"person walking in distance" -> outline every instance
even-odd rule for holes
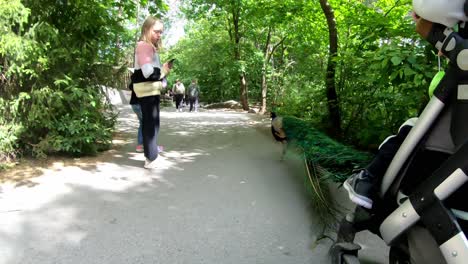
[[[190,107],[189,111],[192,112],[193,109],[196,113],[197,111],[198,97],[200,92],[198,84],[196,79],[193,79],[191,84],[189,86],[188,91],[188,95],[189,99]]]
[[[140,38],[136,45],[135,54],[135,70],[132,76],[133,89],[140,105],[142,114],[142,128],[144,155],[146,159],[143,167],[150,169],[156,167],[156,160],[158,156],[158,149],[157,144],[160,122],[160,93],[163,88],[163,78],[169,74],[171,69],[171,64],[167,62],[161,65],[159,54],[162,48],[162,42],[161,37],[164,27],[162,21],[150,16],[144,22],[142,26]]]
[[[183,82],[182,84],[178,78],[175,83],[172,90],[175,98],[176,104],[176,111],[181,112],[182,112],[182,107],[181,103],[184,97],[185,93],[185,88]]]

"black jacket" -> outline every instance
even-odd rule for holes
[[[160,77],[161,73],[161,72],[160,68],[155,67],[152,69],[154,69],[153,73],[147,78],[145,78],[143,74],[141,69],[139,69],[135,70],[133,74],[131,76],[131,81],[129,85],[129,89],[132,91],[131,98],[129,103],[132,105],[133,104],[139,104],[138,99],[134,91],[133,90],[133,83],[138,83],[152,81],[161,81]]]
[[[160,68],[155,67],[152,69],[154,69],[153,73],[147,78],[145,78],[141,69],[135,70],[133,74],[131,75],[131,79],[132,83],[137,83],[153,81],[161,81],[160,75],[161,77],[161,72]]]

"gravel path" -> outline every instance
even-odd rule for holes
[[[28,264],[73,263],[99,264],[103,263],[222,264],[253,263],[276,264],[327,263],[327,250],[332,242],[324,240],[314,247],[314,239],[320,230],[315,224],[299,176],[304,172],[301,161],[289,153],[285,162],[280,162],[281,146],[273,141],[269,133],[268,120],[252,114],[220,111],[204,111],[196,113],[176,113],[173,108],[162,109],[160,142],[166,150],[159,158],[160,166],[152,170],[143,169],[143,154],[134,152],[137,119],[127,104],[117,104],[119,111],[119,135],[112,150],[93,158],[53,160],[45,163],[27,163],[3,176],[9,179],[0,185],[0,264]]]

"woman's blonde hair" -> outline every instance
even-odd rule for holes
[[[161,20],[150,16],[145,19],[145,20],[142,26],[141,31],[140,39],[138,40],[146,42],[154,46],[155,50],[160,51],[162,48],[162,42],[161,38],[156,42],[158,43],[153,43],[151,40],[151,35],[153,28],[154,25],[158,23],[163,24]]]

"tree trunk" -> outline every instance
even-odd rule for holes
[[[234,27],[234,32],[235,50],[234,52],[235,60],[239,62],[241,60],[240,49],[240,38],[241,38],[239,30],[240,9],[238,8],[233,8],[232,15],[232,19]],[[249,110],[248,97],[248,92],[247,81],[245,76],[245,72],[243,70],[240,74],[240,102],[242,106],[243,110],[247,111]]]
[[[320,0],[320,4],[323,11],[325,15],[327,21],[329,33],[329,52],[326,75],[326,91],[327,101],[329,113],[329,131],[330,135],[337,138],[341,137],[342,133],[341,124],[341,118],[339,106],[339,102],[336,90],[335,82],[336,62],[337,52],[338,46],[337,31],[333,9],[329,4],[327,0]]]
[[[266,72],[267,71],[263,72],[262,73],[262,81],[261,86],[262,90],[261,93],[262,99],[261,108],[259,113],[263,115],[266,111],[266,105],[267,89]]]
[[[264,52],[264,59],[262,67],[262,81],[261,85],[262,91],[262,103],[260,111],[260,114],[264,114],[266,112],[267,98],[268,85],[267,80],[267,67],[269,63],[272,59],[272,56],[276,49],[282,44],[286,37],[284,37],[277,43],[272,47],[270,49],[271,43],[271,36],[272,28],[270,27],[268,32],[267,39],[265,43]]]
[[[1,67],[2,71],[0,71],[0,98],[8,98],[9,94],[7,90],[7,79],[3,72],[6,72],[8,70],[6,58],[5,58],[0,55],[0,69]]]
[[[271,39],[271,26],[268,30],[267,38],[265,43],[264,52],[264,58],[262,68],[262,73],[261,92],[261,96],[262,100],[260,112],[263,115],[266,111],[266,106],[267,86],[267,76],[266,78],[267,70],[267,65],[270,59],[269,52],[269,47]]]

